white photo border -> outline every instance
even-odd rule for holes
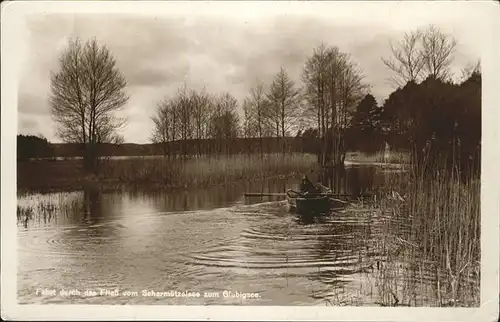
[[[494,321],[498,318],[499,302],[499,191],[500,137],[499,132],[500,116],[500,7],[497,1],[468,1],[434,2],[430,1],[410,2],[391,1],[301,2],[230,2],[226,1],[206,2],[92,1],[16,1],[2,3],[1,30],[1,178],[1,301],[2,319],[42,320],[161,320],[169,319],[214,320],[314,320],[429,321],[449,320],[458,321]],[[16,165],[17,99],[19,69],[22,63],[19,53],[23,44],[18,41],[16,32],[28,14],[67,13],[94,13],[148,15],[157,15],[162,11],[170,15],[221,14],[259,16],[278,13],[282,14],[351,15],[353,24],[367,18],[377,15],[393,20],[394,24],[403,23],[397,14],[401,9],[414,12],[416,18],[425,17],[428,6],[440,6],[444,12],[466,7],[468,14],[461,18],[472,19],[482,30],[476,35],[482,39],[482,142],[481,224],[481,306],[477,308],[376,308],[354,307],[240,306],[189,306],[131,305],[119,306],[95,305],[17,305],[16,279],[17,275],[17,243],[15,214],[17,201],[16,192]]]

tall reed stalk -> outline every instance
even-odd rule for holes
[[[454,162],[451,170],[439,164],[434,165],[435,173],[430,176],[417,168],[406,176],[386,183],[386,189],[379,198],[379,205],[384,213],[388,215],[386,230],[387,242],[391,247],[384,249],[385,261],[384,269],[379,273],[380,283],[379,291],[386,304],[393,305],[403,304],[408,305],[464,306],[479,306],[480,230],[480,178],[471,174],[463,174]],[[429,285],[433,288],[432,294],[428,289]],[[394,293],[392,299],[388,295]]]

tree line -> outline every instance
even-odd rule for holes
[[[165,155],[170,156],[174,153],[184,155],[188,155],[188,140],[195,140],[199,142],[206,139],[223,140],[227,140],[239,137],[241,132],[239,116],[237,110],[238,103],[235,97],[229,93],[224,93],[217,95],[208,94],[204,91],[200,92],[193,90],[188,90],[184,87],[176,93],[175,97],[163,99],[158,105],[156,114],[151,118],[154,125],[151,137],[152,142],[163,146]],[[217,145],[214,152],[220,153],[227,152],[228,146]],[[185,144],[180,144],[180,151],[174,151],[171,142],[185,142]],[[201,146],[198,146],[197,154],[201,154]]]
[[[17,161],[25,161],[29,159],[36,158],[50,158],[54,157],[54,150],[51,144],[46,138],[33,135],[17,135]]]
[[[336,134],[350,150],[358,150],[372,152],[379,150],[387,142],[393,149],[401,149],[411,152],[413,167],[424,173],[433,173],[436,167],[444,167],[448,169],[457,169],[464,173],[480,174],[481,138],[481,69],[480,62],[470,63],[462,69],[462,73],[459,79],[453,79],[451,68],[457,43],[455,39],[432,25],[425,29],[406,33],[401,41],[391,45],[392,57],[383,57],[382,62],[394,73],[390,80],[397,86],[380,107],[372,94],[368,93],[361,99],[346,124],[340,123],[340,134]],[[322,139],[321,131],[322,125],[318,124],[317,128],[310,128],[302,134]],[[334,142],[327,131],[327,141]],[[361,87],[353,93],[362,93]],[[317,88],[321,88],[318,81]],[[332,110],[332,114],[339,111]]]
[[[349,137],[357,136],[361,141],[372,142],[378,139],[389,143],[392,147],[405,149],[411,152],[415,168],[424,173],[434,173],[436,166],[459,170],[464,173],[473,173],[478,176],[480,172],[481,140],[481,69],[480,62],[470,63],[462,69],[462,73],[458,79],[453,80],[451,68],[457,43],[454,38],[445,34],[432,25],[425,29],[406,33],[400,42],[391,46],[393,58],[382,58],[383,62],[395,75],[391,80],[400,85],[389,96],[381,106],[377,106],[375,99],[367,95],[359,104],[353,116]]]
[[[230,146],[235,138],[248,138],[257,143],[259,153],[266,153],[264,143],[273,137],[283,153],[287,150],[285,138],[293,136],[313,138],[321,148],[317,148],[318,161],[322,166],[342,164],[348,149],[375,150],[387,141],[392,146],[411,150],[417,163],[427,162],[432,153],[434,160],[443,148],[457,147],[451,160],[465,160],[477,157],[480,134],[480,98],[481,80],[480,65],[469,67],[459,82],[452,80],[451,68],[457,41],[434,26],[407,33],[397,44],[391,44],[392,57],[383,57],[381,62],[394,73],[392,80],[397,87],[380,107],[370,92],[370,87],[364,80],[363,72],[350,55],[333,46],[320,45],[305,59],[300,81],[293,80],[282,65],[269,84],[257,80],[241,103],[229,92],[214,94],[184,87],[157,103],[156,111],[152,117],[151,142],[161,146],[166,156],[172,155],[203,154],[208,152],[202,146],[204,140],[213,140],[209,153],[231,153],[235,149]],[[129,98],[125,93],[126,82],[109,50],[93,39],[83,44],[78,40],[72,41],[60,57],[60,69],[51,76],[51,96],[52,114],[58,126],[57,135],[65,142],[82,143],[85,163],[89,170],[95,168],[96,146],[105,142],[118,143],[124,140],[116,134],[125,121],[118,114]]]
[[[173,141],[166,143],[159,143],[137,144],[128,143],[120,144],[102,143],[96,148],[101,157],[124,156],[165,156],[173,159],[186,158],[190,158],[200,156],[216,156],[222,154],[234,155],[235,154],[259,154],[262,150],[264,154],[277,154],[282,153],[284,148],[286,153],[305,153],[316,154],[321,148],[321,143],[318,139],[310,137],[285,137],[284,139],[272,137],[266,137],[261,140],[257,138],[245,138],[240,137],[228,139],[192,139],[184,141]],[[30,155],[26,160],[29,158],[61,158],[84,157],[84,151],[81,144],[77,143],[48,143],[52,152],[50,155],[39,153],[29,145]],[[225,148],[224,152],[219,152],[221,147]]]
[[[336,47],[327,47],[321,44],[307,60],[302,75],[303,86],[297,85],[282,65],[270,84],[257,80],[242,103],[243,117],[239,121],[237,100],[229,94],[218,96],[192,90],[188,91],[184,88],[173,97],[165,99],[159,103],[155,114],[152,118],[154,124],[152,138],[152,142],[166,144],[175,140],[204,139],[226,139],[240,136],[246,138],[257,138],[261,141],[260,153],[265,153],[264,139],[270,137],[278,138],[282,145],[282,152],[286,152],[285,138],[294,135],[302,127],[308,124],[317,124],[319,137],[323,142],[323,149],[318,151],[318,160],[322,165],[329,162],[342,163],[345,157],[346,148],[342,133],[349,125],[350,113],[361,98],[367,87],[362,81],[363,75],[347,53],[343,53]],[[220,146],[217,152],[224,152],[228,147]]]

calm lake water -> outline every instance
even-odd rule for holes
[[[108,191],[88,190],[69,193],[31,194],[18,197],[18,246],[18,299],[20,303],[184,304],[311,305],[379,305],[383,302],[376,276],[379,264],[384,265],[383,251],[387,246],[384,241],[405,227],[403,221],[396,221],[357,202],[339,212],[312,218],[306,218],[290,212],[285,201],[279,197],[244,198],[244,192],[282,192],[287,188],[297,188],[298,179],[279,179],[261,183],[247,183],[188,192]],[[388,177],[399,172],[366,167],[347,168],[347,191],[359,192],[384,184]],[[154,296],[151,292],[178,291],[177,298],[171,292]],[[244,300],[238,292],[258,294]],[[182,292],[199,292],[199,296],[184,297]]]

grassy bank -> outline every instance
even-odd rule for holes
[[[385,239],[382,244],[385,261],[383,268],[377,273],[377,283],[380,297],[384,305],[479,306],[480,300],[480,178],[459,179],[457,174],[452,174],[442,171],[438,179],[428,180],[422,177],[409,177],[387,183],[385,193],[379,197],[377,203],[387,220]]]
[[[17,174],[18,190],[34,190],[41,191],[82,189],[87,183],[97,183],[104,187],[123,186],[123,185],[174,188],[181,188],[202,187],[221,184],[243,180],[252,180],[292,175],[309,171],[315,166],[316,159],[314,155],[304,154],[269,154],[262,157],[257,154],[254,155],[241,155],[195,158],[187,160],[170,160],[166,158],[144,158],[116,159],[103,161],[98,175],[86,177],[81,160],[38,161],[24,162],[18,164]]]

